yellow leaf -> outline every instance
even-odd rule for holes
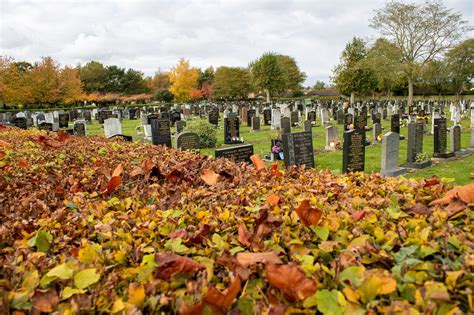
[[[363,283],[361,287],[358,291],[361,293],[362,300],[365,304],[371,301],[378,295],[382,294],[388,294],[394,292],[396,289],[396,282],[391,276],[387,275],[383,275],[373,274]]]
[[[62,292],[61,294],[61,298],[62,300],[70,298],[72,295],[77,294],[81,294],[85,293],[85,290],[81,289],[76,289],[69,287],[65,287]]]
[[[96,269],[92,268],[88,269],[85,269],[77,273],[74,277],[74,284],[77,288],[82,289],[84,289],[93,284],[97,282],[100,278],[100,274],[96,274]]]
[[[115,301],[112,307],[111,312],[112,313],[116,313],[122,311],[125,307],[125,306],[122,300],[120,298],[116,300]]]
[[[142,304],[145,298],[145,290],[142,284],[138,283],[131,283],[128,288],[128,300],[127,302],[138,306],[138,305]]]
[[[66,280],[71,278],[73,274],[73,270],[67,266],[66,262],[55,267],[49,271],[46,275],[50,277],[56,277],[63,280]]]

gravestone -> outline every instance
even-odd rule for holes
[[[171,141],[170,120],[168,119],[154,119],[151,121],[152,143],[152,144],[157,145],[166,145],[166,146],[171,148]]]
[[[364,171],[365,165],[365,131],[358,129],[353,130],[344,132],[343,155],[343,160],[342,173]]]
[[[251,163],[250,157],[254,154],[253,144],[249,144],[247,145],[235,146],[233,147],[218,149],[215,150],[215,157],[218,158],[226,158],[236,160],[234,161],[238,163],[243,162]]]
[[[12,125],[18,128],[26,130],[27,128],[27,118],[23,117],[15,117],[10,120],[11,125]]]
[[[397,114],[395,114],[391,116],[391,132],[394,132],[400,134],[400,122],[399,115]]]
[[[316,122],[316,112],[314,111],[309,111],[307,115],[307,120],[311,121],[312,122]]]
[[[215,110],[211,110],[208,114],[208,122],[213,125],[217,127],[218,126],[219,118],[219,112],[216,108]]]
[[[282,134],[291,133],[291,123],[290,118],[286,117],[282,117],[281,120],[281,126]]]
[[[373,132],[374,142],[380,142],[379,137],[382,133],[382,125],[379,123],[374,123],[373,126]]]
[[[77,136],[86,136],[86,121],[84,120],[77,120],[74,122],[73,129],[73,134]]]
[[[199,149],[200,147],[200,140],[198,134],[191,132],[185,132],[179,134],[176,139],[176,147],[179,149],[184,150],[188,150]]]
[[[456,153],[454,154],[459,154],[462,152],[461,149],[461,127],[460,125],[456,125],[450,128],[450,151]]]
[[[175,122],[176,126],[176,130],[177,134],[182,133],[180,132],[184,132],[183,131],[186,126],[186,122],[184,121],[179,120]]]
[[[133,140],[132,136],[129,136],[121,134],[115,134],[117,135],[113,135],[107,138],[110,138],[108,139],[120,140],[130,142],[134,141]],[[117,117],[116,119],[118,119]]]
[[[446,152],[446,146],[447,138],[446,140],[447,133],[446,118],[438,118],[434,120],[434,151],[433,158],[449,158],[454,156],[454,152]]]
[[[250,127],[252,126],[252,119],[255,115],[256,117],[256,111],[253,109],[249,109],[247,112],[247,126]]]
[[[398,166],[399,154],[399,144],[400,138],[397,133],[389,132],[382,137],[382,153],[381,170],[380,172],[382,176],[397,176],[407,173],[406,169]]]
[[[271,113],[271,109],[264,109],[263,112],[264,121],[264,125],[269,125],[271,124],[271,120],[272,116]]]
[[[408,124],[408,132],[407,155],[407,167],[412,168],[419,169],[428,167],[432,164],[431,160],[421,161],[416,161],[417,155],[423,152],[423,147],[424,127],[422,122],[418,122]]]
[[[160,116],[159,114],[160,119],[165,120],[170,120],[171,117],[169,112],[165,111],[161,112],[160,110]]]
[[[291,126],[297,126],[297,125],[299,122],[299,115],[298,111],[292,111],[290,115]]]
[[[312,126],[311,121],[307,120],[306,119],[303,123],[303,130],[306,132],[312,132]]]
[[[364,130],[367,125],[367,113],[364,111],[360,111],[359,115],[354,117],[354,127],[355,129]]]
[[[117,118],[109,118],[104,120],[104,131],[105,137],[109,138],[110,137],[114,135],[122,134],[122,130],[120,120]]]
[[[40,123],[45,121],[46,119],[45,120],[45,115],[42,113],[38,114],[36,117],[36,122],[34,122],[38,125]]]
[[[326,129],[326,141],[325,150],[330,151],[335,151],[336,149],[336,143],[338,140],[338,128],[335,126],[327,126]]]
[[[248,109],[245,105],[243,108],[242,106],[241,113],[241,121],[243,122],[247,122]]]
[[[65,113],[60,113],[59,115],[58,113],[59,127],[60,128],[68,128],[69,118],[69,114]]]
[[[174,124],[178,121],[181,121],[181,113],[177,111],[173,111],[175,112],[172,112],[171,116],[171,120],[172,124]]]
[[[474,128],[471,128],[471,132],[470,145],[469,149],[472,150],[474,150]]]
[[[251,132],[256,132],[260,131],[260,117],[255,116],[253,117],[252,118],[252,128]]]
[[[337,124],[344,124],[344,110],[342,109],[340,109],[336,111],[336,116]]]
[[[53,131],[53,123],[52,123],[43,122],[39,124],[38,127],[39,130],[52,131]]]
[[[91,123],[92,121],[91,111],[87,110],[83,112],[83,117],[86,121],[87,123]]]
[[[323,126],[329,123],[329,114],[327,109],[326,108],[322,108],[321,111],[321,123]]]
[[[375,123],[381,124],[381,114],[378,112],[377,112],[373,114],[372,118],[373,124],[377,124]]]
[[[228,118],[224,118],[224,143],[227,144],[232,144],[241,143],[240,135],[239,131],[240,123],[237,114],[229,114]]]
[[[299,132],[297,133],[286,133],[282,135],[283,150],[284,154],[284,159],[285,167],[296,165],[303,165],[304,163],[306,169],[310,168],[314,168],[315,165],[314,160],[314,156],[312,140],[312,132]]]
[[[349,113],[345,115],[344,124],[344,131],[346,131],[350,130],[350,128],[353,123],[353,116],[354,118],[353,114],[352,114]]]
[[[272,109],[271,125],[271,129],[274,130],[279,130],[281,127],[281,113],[279,109]]]

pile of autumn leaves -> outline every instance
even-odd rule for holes
[[[376,312],[389,313],[428,312],[441,314],[474,311],[472,297],[474,259],[472,231],[474,184],[451,189],[435,178],[429,180],[383,179],[377,174],[334,175],[327,171],[294,169],[278,170],[278,163],[267,167],[257,155],[252,157],[253,165],[237,164],[227,160],[215,160],[192,153],[155,146],[113,141],[98,137],[78,138],[62,133],[50,133],[2,128],[0,132],[0,281],[0,310],[69,313],[90,311],[135,313],[139,311],[189,314],[220,313],[244,314],[314,312],[329,314]]]

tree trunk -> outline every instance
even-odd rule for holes
[[[411,108],[413,101],[413,84],[414,86],[413,78],[410,76],[408,76],[408,108]]]
[[[268,89],[266,89],[265,92],[266,92],[266,96],[267,102],[270,102],[270,93]]]
[[[355,96],[355,92],[351,92],[350,100],[350,104],[353,105],[354,104]]]

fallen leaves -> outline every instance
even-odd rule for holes
[[[317,225],[320,221],[321,217],[323,213],[321,210],[314,208],[311,207],[309,200],[304,200],[295,210],[298,215],[298,216],[304,225]]]
[[[262,253],[238,253],[236,257],[237,260],[242,266],[247,267],[258,263],[271,264],[280,264],[282,263],[278,256],[277,256],[275,252],[264,252]]]
[[[285,297],[291,301],[303,300],[316,292],[316,285],[314,281],[306,277],[305,273],[297,267],[292,265],[266,265],[266,272],[267,278],[270,284],[279,289],[284,293]]]
[[[264,161],[261,159],[259,155],[252,155],[250,158],[250,159],[258,171],[263,170],[261,169],[266,169],[266,165]]]
[[[219,175],[217,174],[213,171],[209,169],[205,169],[202,171],[201,178],[207,185],[211,186],[216,185],[219,179]]]
[[[156,274],[158,278],[163,279],[167,279],[171,277],[176,274],[188,273],[192,274],[201,269],[205,269],[205,266],[189,258],[178,255],[171,253],[164,253],[160,254],[155,254],[155,260],[157,267]]]
[[[473,183],[463,186],[455,187],[446,193],[444,197],[433,201],[429,204],[432,205],[446,205],[456,198],[461,200],[462,201],[467,204],[472,203],[474,203],[474,183]]]

